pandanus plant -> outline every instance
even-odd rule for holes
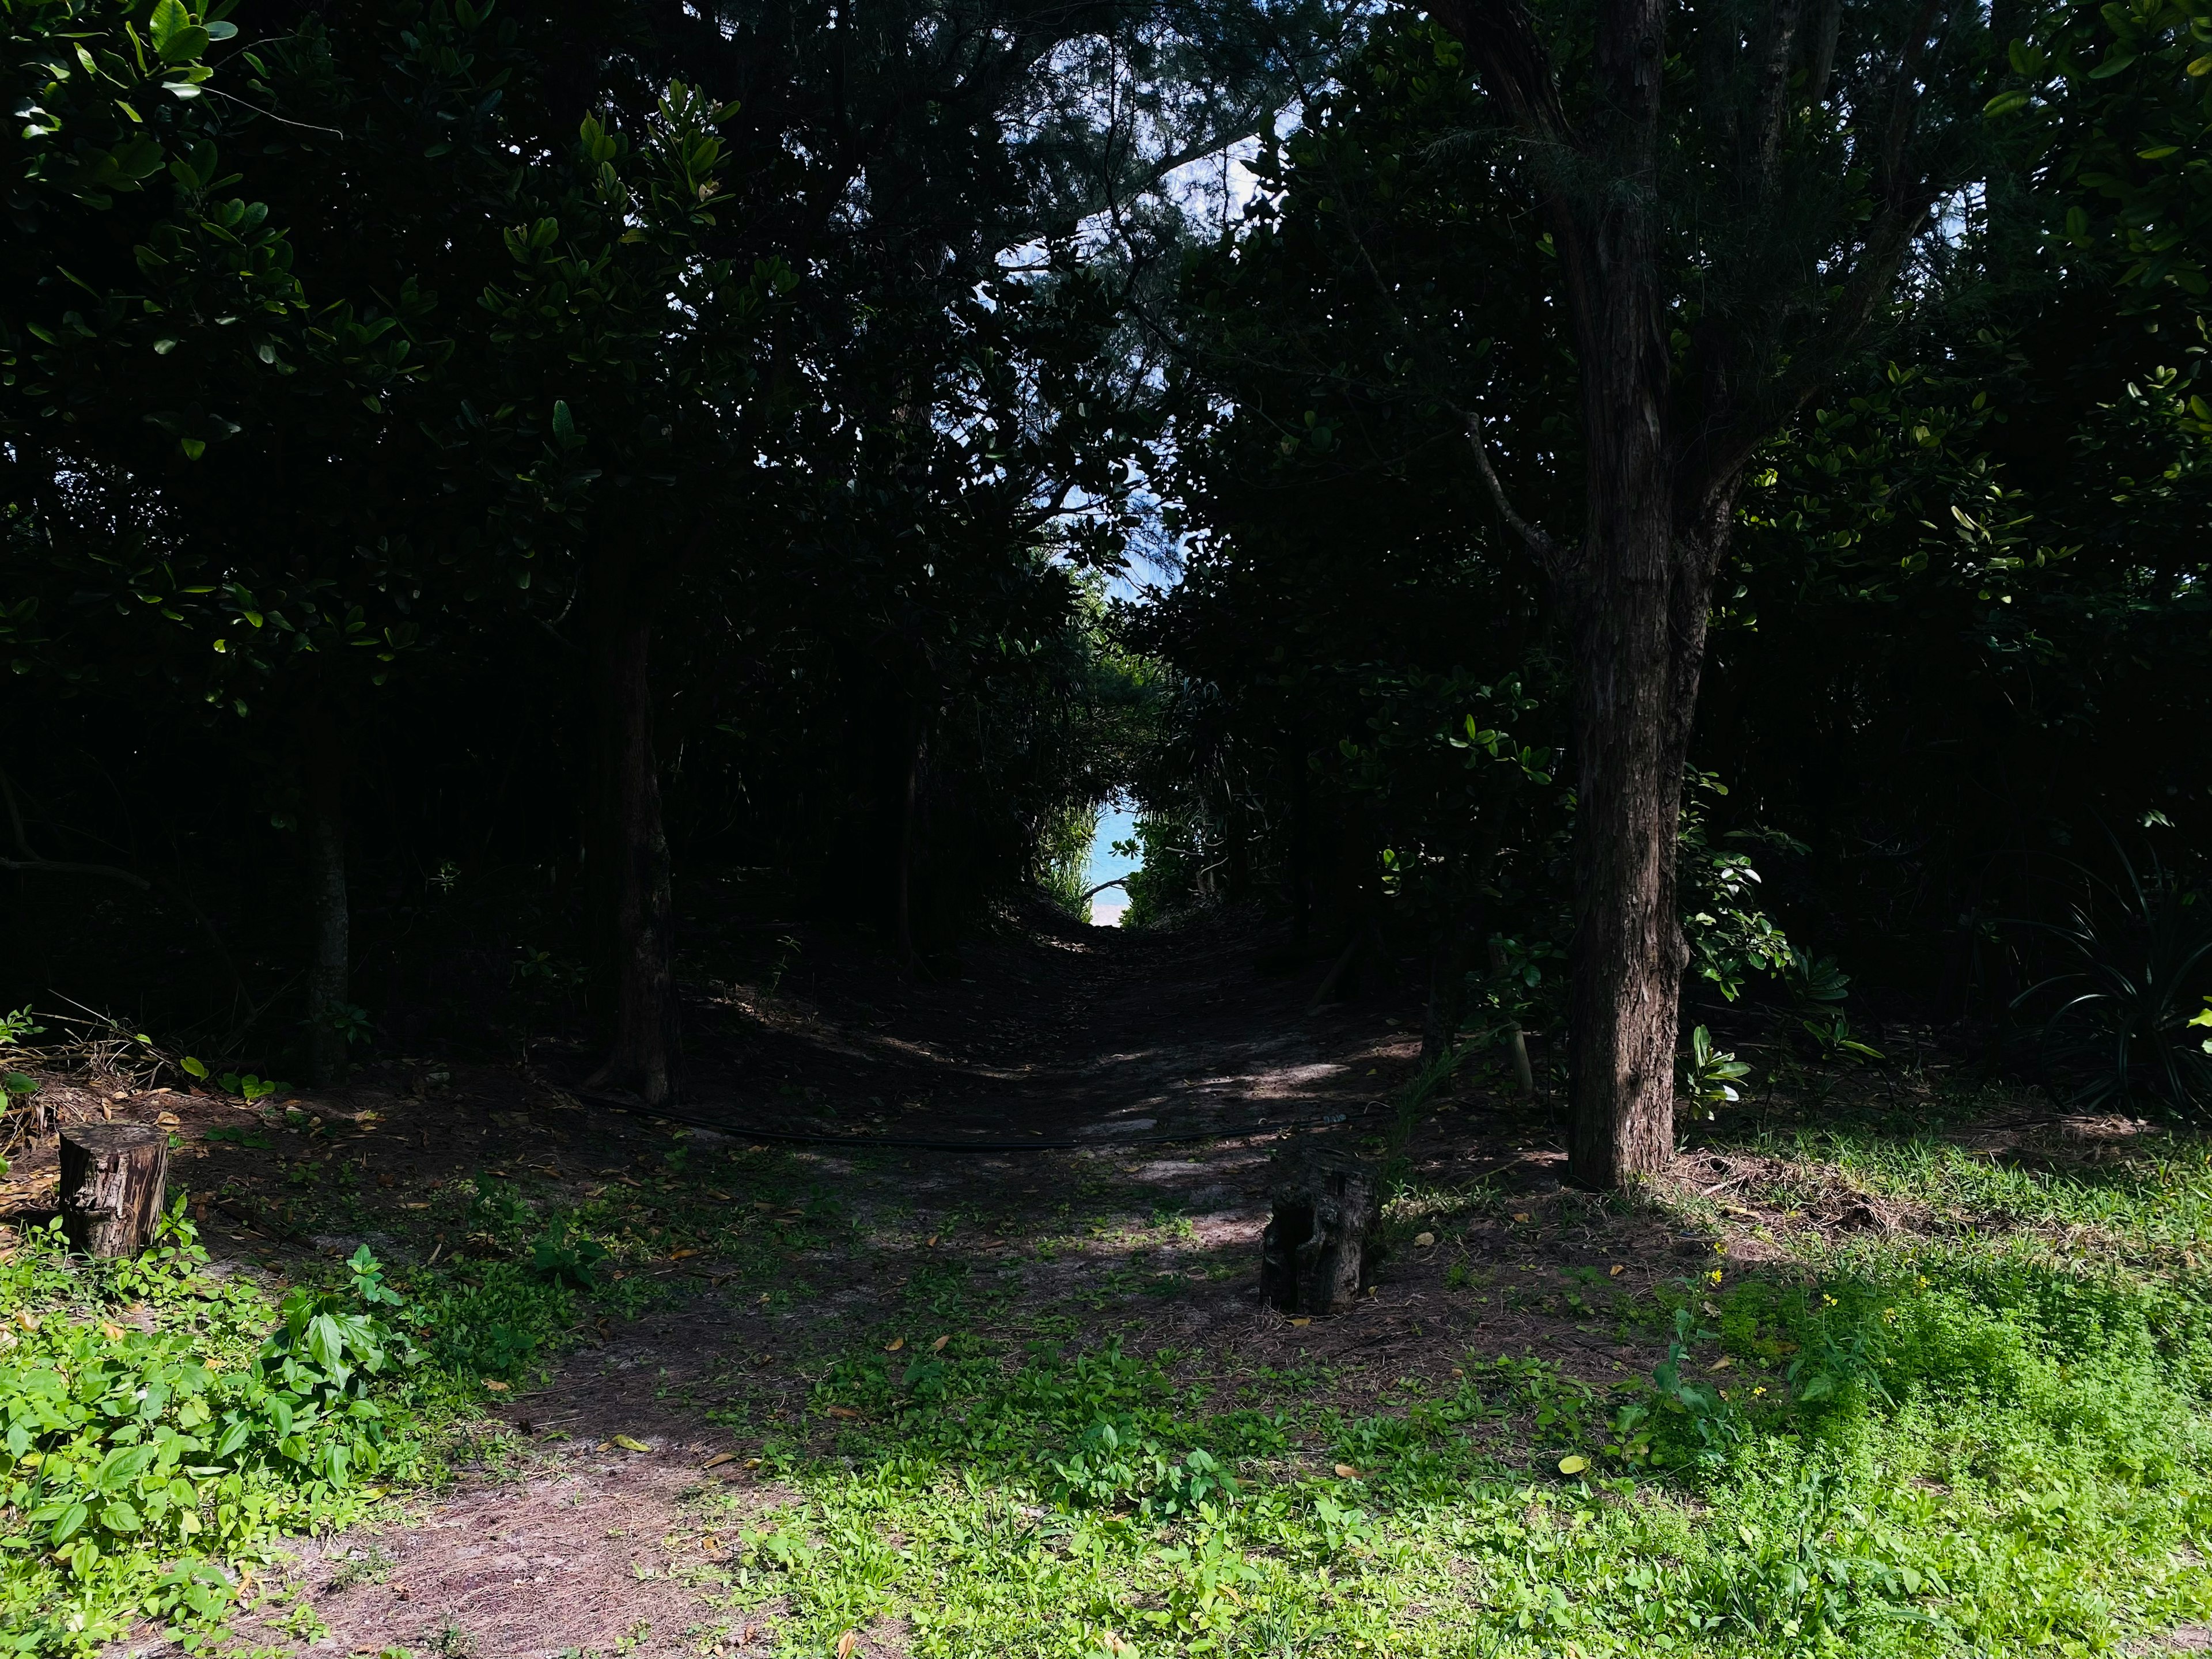
[[[2079,1107],[2130,1109],[2156,1107],[2191,1121],[2212,1120],[2212,1060],[2203,1028],[2212,1025],[2212,897],[2201,895],[2154,859],[2143,873],[2115,843],[2121,878],[2111,881],[2081,869],[2083,890],[2063,921],[2019,921],[2014,924],[2054,943],[2066,965],[2023,992],[2011,1005],[2016,1012],[2048,1008],[2039,1024],[2039,1041],[2045,1066]]]

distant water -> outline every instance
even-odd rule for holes
[[[1085,884],[1086,887],[1128,874],[1141,866],[1141,860],[1120,857],[1109,852],[1111,843],[1118,840],[1133,841],[1135,837],[1133,811],[1117,806],[1102,813],[1090,856]],[[1092,900],[1091,915],[1094,925],[1119,926],[1127,907],[1126,892],[1118,887],[1100,893]]]

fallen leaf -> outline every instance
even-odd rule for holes
[[[672,1251],[669,1259],[672,1261],[682,1260],[697,1255],[701,1253],[696,1248],[684,1248]]]
[[[405,1202],[400,1206],[405,1209],[416,1211],[426,1210],[431,1206],[426,1202]]]
[[[1526,1223],[1531,1218],[1528,1212],[1515,1212],[1510,1218],[1516,1223]]]
[[[112,1342],[122,1340],[124,1334],[123,1328],[112,1322],[102,1320],[99,1328],[103,1336]]]
[[[611,1437],[611,1444],[623,1449],[636,1453],[650,1452],[651,1448],[646,1443],[625,1434],[617,1434]]]
[[[1613,1264],[1609,1270],[1610,1276],[1619,1277],[1626,1272],[1625,1264]]]
[[[1724,1355],[1708,1368],[1711,1371],[1719,1371],[1732,1367],[1734,1361],[1732,1357]]]
[[[860,1638],[856,1630],[848,1629],[839,1638],[836,1649],[836,1659],[848,1659],[859,1644]]]
[[[158,1115],[156,1121],[157,1125],[162,1127],[179,1127],[182,1120],[175,1114],[165,1111]]]
[[[761,1467],[763,1460],[757,1457],[744,1460],[742,1467],[749,1470]]]
[[[934,1247],[939,1242],[939,1235],[932,1234],[927,1241],[927,1247]]]
[[[1416,1235],[1413,1243],[1417,1248],[1431,1248],[1436,1243],[1435,1235],[1431,1232],[1425,1231]]]
[[[884,1351],[888,1352],[893,1352],[902,1349],[905,1345],[905,1339],[902,1337],[895,1340],[887,1346]]]
[[[1294,1327],[1303,1327],[1310,1325],[1312,1322],[1310,1316],[1300,1316],[1290,1319],[1288,1322]]]
[[[508,1391],[512,1386],[507,1382],[493,1378],[486,1377],[482,1380],[484,1387],[489,1390],[500,1392]]]
[[[718,1200],[726,1203],[735,1201],[732,1194],[714,1189],[707,1189],[707,1195]]]
[[[1334,1465],[1334,1472],[1338,1478],[1347,1480],[1356,1480],[1360,1478],[1358,1471],[1352,1465],[1342,1463]]]
[[[841,1406],[832,1406],[827,1408],[827,1414],[832,1417],[845,1419],[858,1419],[861,1413],[855,1409]]]
[[[710,1469],[724,1464],[738,1461],[735,1454],[724,1452],[717,1454],[708,1460],[702,1467],[705,1469]]]
[[[950,1335],[941,1335],[933,1341],[932,1345],[933,1352],[942,1352],[948,1344],[950,1340]]]
[[[1564,1475],[1572,1475],[1583,1473],[1589,1468],[1589,1459],[1578,1454],[1562,1458],[1558,1464],[1559,1471]]]

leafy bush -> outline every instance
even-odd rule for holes
[[[2212,983],[2212,904],[2154,861],[2146,876],[2114,845],[2121,877],[2113,882],[2079,871],[2084,890],[2063,924],[2018,920],[2011,925],[2055,945],[2067,966],[2025,990],[2013,1003],[2016,1012],[2045,1007],[2039,1038],[2045,1064],[2082,1107],[2160,1108],[2191,1121],[2212,1119],[2212,1054],[2197,1031]]]
[[[571,1240],[568,1217],[557,1217],[533,1243],[532,1266],[537,1273],[553,1283],[589,1290],[596,1285],[596,1268],[607,1259],[608,1252],[590,1237],[579,1233]]]
[[[465,1377],[513,1378],[538,1360],[553,1334],[574,1324],[575,1293],[564,1283],[546,1279],[518,1264],[495,1261],[469,1263],[421,1289],[413,1308],[418,1335],[429,1346],[433,1364]]]
[[[400,1468],[383,1407],[369,1397],[370,1382],[413,1362],[411,1346],[382,1316],[402,1305],[365,1247],[349,1262],[350,1284],[333,1292],[295,1290],[284,1301],[281,1327],[254,1350],[267,1307],[247,1288],[214,1283],[200,1272],[207,1259],[180,1200],[161,1223],[155,1249],[139,1261],[89,1264],[70,1259],[58,1222],[33,1233],[5,1267],[0,1304],[14,1310],[0,1366],[0,1482],[15,1528],[0,1543],[0,1611],[21,1651],[89,1650],[120,1634],[143,1613],[184,1621],[216,1617],[232,1597],[228,1578],[208,1557],[250,1552],[271,1532],[349,1513],[362,1479]],[[149,1331],[73,1311],[101,1293],[137,1297],[155,1315]]]
[[[1237,1483],[1219,1462],[1203,1449],[1193,1448],[1177,1460],[1158,1442],[1129,1425],[1101,1420],[1088,1429],[1063,1458],[1050,1462],[1053,1478],[1048,1490],[1053,1501],[1072,1510],[1133,1508],[1141,1521],[1150,1522],[1195,1514],[1204,1508],[1233,1504],[1239,1493]]]
[[[1711,1119],[1718,1105],[1735,1103],[1740,1097],[1734,1085],[1749,1075],[1751,1066],[1737,1060],[1733,1053],[1715,1049],[1708,1028],[1701,1024],[1693,1030],[1690,1054],[1684,1059],[1682,1091],[1700,1116]]]

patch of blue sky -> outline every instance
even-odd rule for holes
[[[1115,842],[1133,842],[1136,837],[1134,812],[1129,802],[1120,800],[1109,802],[1101,814],[1085,876],[1085,887],[1094,887],[1109,881],[1122,878],[1141,867],[1141,858],[1116,854],[1112,849]],[[1125,890],[1116,887],[1098,893],[1091,903],[1093,925],[1119,926],[1128,903]]]

